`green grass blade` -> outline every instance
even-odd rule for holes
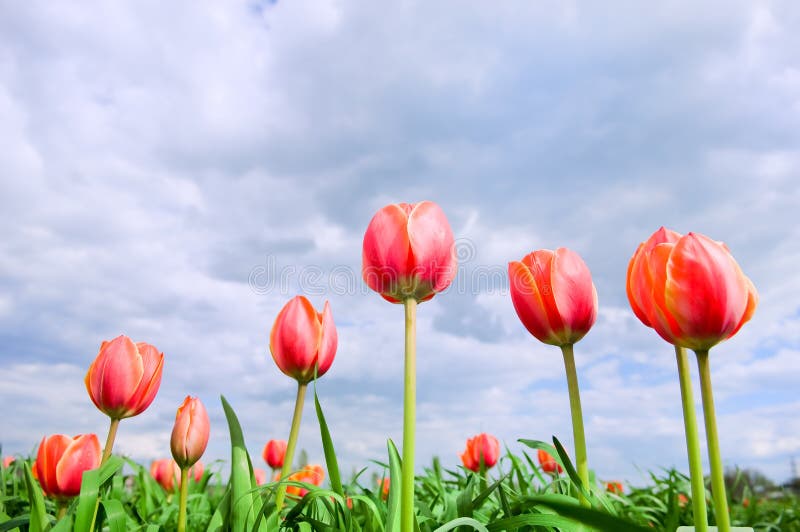
[[[127,526],[127,516],[121,501],[112,499],[104,500],[101,503],[105,512],[106,518],[109,528],[109,532],[126,532]]]
[[[25,482],[30,503],[30,511],[29,532],[42,532],[46,530],[50,527],[50,522],[47,516],[44,498],[41,489],[33,476],[29,465],[26,461],[24,465],[24,472]]]
[[[112,455],[108,459],[99,469],[90,470],[83,473],[81,485],[81,490],[77,500],[74,529],[77,532],[89,532],[94,519],[101,487],[111,480],[114,474],[118,472],[124,465],[123,459],[117,456]]]
[[[252,491],[255,486],[252,485],[252,468],[244,440],[242,429],[235,412],[225,398],[221,395],[221,400],[229,428],[231,448],[231,471],[229,483],[230,495],[230,518],[227,524],[233,532],[249,532],[249,522],[254,520],[255,516],[260,510],[260,498],[256,494],[255,501]]]
[[[402,475],[402,461],[395,445],[390,438],[387,444],[389,457],[390,487],[388,501],[388,511],[386,523],[386,532],[399,532],[400,528],[400,507]]]
[[[332,490],[340,496],[344,496],[338,464],[331,436],[324,416],[321,407],[316,390],[316,385],[314,385],[314,394],[315,408],[319,423],[324,454],[327,468]]]
[[[530,500],[535,503],[538,503],[555,511],[560,515],[603,532],[650,532],[652,529],[640,526],[623,519],[599,510],[578,505],[573,502],[558,502],[552,497],[531,497]]]
[[[489,532],[487,527],[474,519],[467,517],[460,517],[446,523],[433,532],[446,532],[460,526],[469,526],[476,530],[483,532]]]

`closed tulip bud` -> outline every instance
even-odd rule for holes
[[[460,456],[463,464],[466,468],[476,472],[480,471],[480,463],[482,458],[485,469],[489,469],[497,463],[500,453],[500,445],[498,440],[494,436],[484,433],[482,433],[467,440],[465,450]]]
[[[390,488],[390,477],[384,477],[379,480],[379,486],[381,498],[384,500],[388,499]]]
[[[73,438],[65,435],[57,434],[45,437],[41,441],[33,468],[34,474],[46,495],[58,499],[65,499],[79,495],[83,472],[99,467],[102,453],[99,441],[95,434],[78,435]]]
[[[416,204],[399,203],[385,206],[375,214],[366,230],[363,242],[362,275],[367,285],[390,302],[399,303],[408,298],[425,301],[447,288],[455,277],[457,265],[453,235],[445,214],[436,203],[424,201]]]
[[[90,366],[85,378],[85,384],[91,399],[99,409],[113,419],[117,420],[138,415],[151,404],[159,388],[163,369],[163,355],[153,346],[143,342],[135,343],[126,336],[122,335],[109,342],[103,342],[96,358]]]
[[[589,269],[578,254],[566,248],[559,248],[555,252],[550,250],[536,250],[519,261],[510,262],[508,267],[512,302],[519,318],[531,334],[543,343],[558,346],[573,344],[578,341],[590,330],[597,317],[597,295]]]
[[[545,450],[539,449],[537,455],[540,466],[544,472],[549,474],[562,473],[563,469],[561,465]]]
[[[274,360],[283,373],[305,384],[314,378],[315,366],[318,378],[325,374],[333,362],[337,347],[337,334],[329,304],[326,300],[322,313],[318,313],[305,296],[296,296],[287,303],[278,314],[270,334],[270,350]]]
[[[662,338],[675,345],[695,350],[706,350],[734,335],[753,315],[758,299],[756,290],[749,278],[745,276],[725,245],[698,233],[680,234],[662,227],[641,244],[629,262],[627,277],[627,295],[634,313],[644,324],[655,329]]]
[[[273,469],[280,469],[283,465],[287,446],[287,442],[283,440],[269,440],[263,449],[262,456],[265,462]]]
[[[171,452],[177,464],[182,468],[186,468],[197,462],[204,452],[208,443],[210,428],[210,421],[206,410],[199,398],[187,396],[177,411],[176,418],[171,437]]]

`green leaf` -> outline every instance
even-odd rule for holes
[[[389,458],[390,482],[390,487],[388,499],[388,511],[386,523],[386,532],[399,532],[401,516],[400,510],[402,475],[402,464],[400,456],[395,445],[390,438],[387,443]]]
[[[487,527],[474,519],[467,517],[460,517],[446,523],[433,532],[446,532],[460,526],[470,526],[474,529],[483,532],[489,532]]]
[[[74,530],[78,532],[89,532],[95,519],[98,506],[99,493],[102,486],[109,482],[113,475],[123,467],[124,463],[123,459],[112,455],[108,459],[99,469],[90,470],[83,473],[81,485],[81,490],[77,500],[77,508],[75,514],[75,519]]]
[[[314,381],[314,395],[315,407],[319,423],[325,459],[332,490],[341,496],[345,496],[341,482],[338,464],[331,436],[323,414],[316,390],[316,381]]]
[[[113,499],[103,500],[102,504],[106,517],[106,522],[108,523],[110,532],[126,532],[127,527],[126,526],[127,516],[121,501]]]
[[[25,461],[24,466],[24,475],[31,511],[30,515],[29,528],[29,532],[42,532],[50,529],[50,522],[47,516],[44,498],[42,491],[32,474],[29,464]]]
[[[579,523],[587,525],[604,532],[650,532],[653,530],[635,524],[602,511],[577,505],[573,502],[568,503],[556,501],[553,497],[530,497],[531,501],[555,510],[560,515],[571,519]]]

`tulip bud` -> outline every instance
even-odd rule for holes
[[[364,235],[362,261],[362,275],[367,285],[390,302],[399,303],[408,298],[426,301],[449,286],[456,274],[457,264],[453,235],[445,214],[436,203],[424,201],[416,204],[401,203],[389,205],[379,210],[372,219]]]
[[[548,250],[537,250],[524,257],[521,261],[509,262],[510,293],[514,307],[521,321],[531,334],[543,343],[559,346],[574,344],[588,332],[596,320],[597,312],[597,295],[589,269],[578,254],[566,248],[559,248],[555,252]]]
[[[612,481],[606,483],[606,490],[607,492],[619,495],[623,494],[624,491],[622,483],[618,481]]]
[[[282,372],[304,384],[314,379],[315,365],[317,377],[324,375],[332,364],[337,349],[337,334],[329,304],[326,300],[322,314],[318,313],[304,296],[296,296],[287,303],[278,314],[270,335],[270,350],[274,360]]]
[[[98,438],[95,434],[78,435],[73,438],[65,435],[57,434],[42,438],[33,467],[34,474],[46,495],[58,499],[65,499],[79,495],[83,472],[100,466],[102,452]]]
[[[634,313],[644,324],[655,329],[662,338],[675,345],[695,350],[706,350],[734,335],[753,315],[758,299],[756,290],[749,278],[745,276],[725,245],[693,232],[683,236],[676,232],[661,228],[639,247],[629,262],[627,277],[627,295]]]
[[[204,452],[208,443],[210,428],[210,421],[206,410],[199,398],[187,396],[178,410],[171,438],[171,450],[173,457],[180,468],[187,468],[197,462]]]
[[[135,343],[126,336],[122,335],[109,342],[104,341],[96,358],[90,366],[85,378],[85,384],[90,397],[96,406],[110,417],[117,420],[138,415],[151,404],[159,388],[163,369],[163,355],[153,346],[143,342]]]
[[[467,440],[466,445],[466,450],[460,455],[463,464],[466,468],[476,472],[480,471],[480,461],[483,459],[484,468],[488,470],[496,464],[500,454],[500,448],[499,441],[494,436],[484,433],[480,434]]]
[[[379,480],[379,487],[382,500],[388,500],[389,493],[390,489],[390,477],[384,477]]]
[[[538,452],[538,460],[541,467],[544,472],[549,474],[562,473],[563,469],[561,465],[545,450],[539,449]]]
[[[273,469],[280,469],[283,465],[287,446],[287,442],[283,440],[269,440],[264,447],[262,454],[264,461]]]

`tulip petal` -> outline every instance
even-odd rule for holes
[[[586,264],[578,254],[566,248],[558,248],[552,259],[550,276],[555,308],[555,314],[564,326],[557,332],[563,343],[574,343],[581,339],[594,324],[597,314],[597,295],[590,272]],[[551,322],[556,320],[551,317]]]
[[[338,337],[329,302],[326,300],[322,313],[318,315],[321,323],[322,331],[322,336],[317,359],[318,368],[317,373],[318,377],[324,375],[331,366],[334,359],[338,343]]]
[[[59,494],[58,481],[56,472],[57,466],[64,452],[72,442],[72,438],[61,434],[57,434],[43,438],[38,449],[36,461],[36,465],[38,480],[44,492],[50,496],[55,496]]]
[[[136,344],[142,359],[143,365],[143,375],[138,388],[135,392],[130,401],[130,407],[134,410],[125,417],[136,416],[145,410],[153,401],[159,389],[163,371],[164,355],[152,345],[142,342]]]
[[[122,415],[129,409],[130,400],[141,381],[144,370],[143,362],[134,343],[127,336],[119,336],[107,344],[98,357],[99,367],[91,366],[95,374],[91,378],[93,390],[100,390],[100,397],[99,401],[102,405],[102,410],[110,415],[114,413]]]
[[[423,201],[415,205],[408,218],[408,237],[414,261],[414,275],[425,288],[434,292],[440,292],[449,286],[456,274],[457,262],[454,245],[454,238],[448,221],[442,209],[435,203],[428,201]]]
[[[528,265],[518,261],[511,261],[509,267],[510,293],[514,307],[521,321],[531,334],[542,342],[558,346],[558,338],[554,337],[548,314],[545,308],[545,302],[534,277]]]
[[[665,287],[665,304],[670,314],[674,316],[681,330],[682,345],[692,349],[706,349],[727,338],[736,331],[748,307],[749,292],[748,285],[733,258],[722,245],[700,234],[690,233],[676,243],[667,265],[667,281]]]
[[[646,257],[648,274],[652,280],[653,287],[651,292],[653,305],[649,307],[652,313],[649,317],[650,324],[662,338],[675,345],[681,333],[680,328],[672,314],[668,311],[665,298],[665,289],[667,281],[667,264],[675,245],[671,243],[663,243],[655,246]]]
[[[68,497],[76,496],[80,491],[82,476],[84,471],[99,467],[102,453],[99,441],[95,433],[76,436],[64,451],[55,470],[59,489],[61,494]]]
[[[367,285],[373,290],[383,294],[399,294],[401,289],[400,283],[402,278],[407,278],[413,268],[413,260],[407,227],[408,223],[408,205],[402,205],[392,204],[380,209],[371,220],[364,235],[362,260],[362,275]]]

